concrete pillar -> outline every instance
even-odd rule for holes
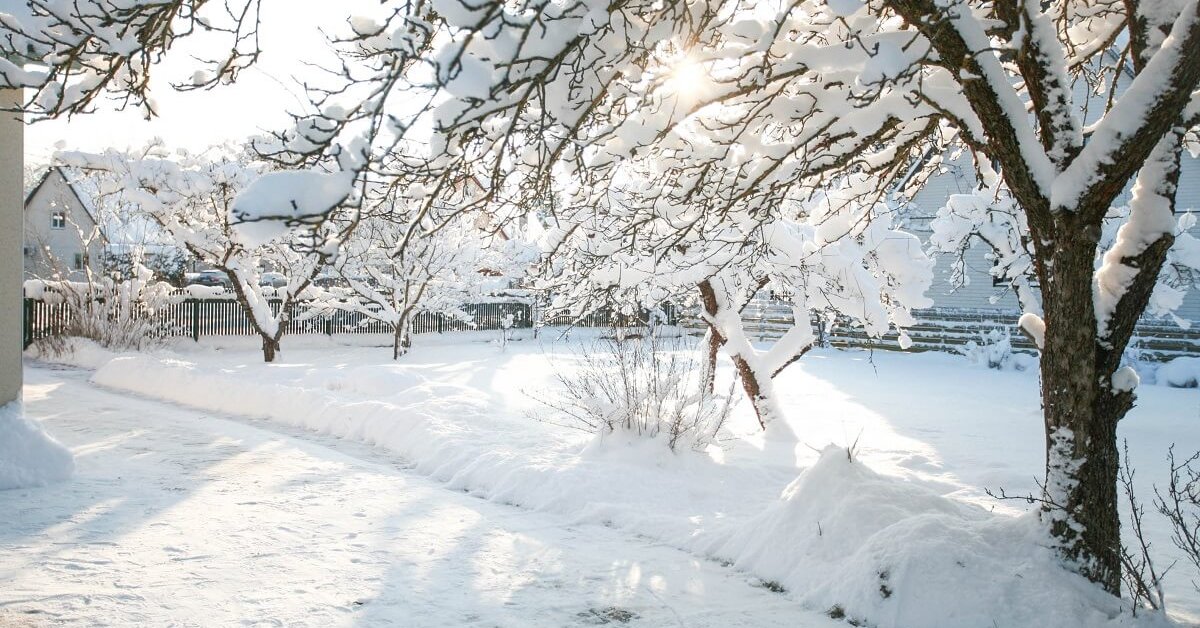
[[[24,128],[19,114],[0,113],[0,405],[20,398],[22,382],[23,257],[23,180]],[[10,108],[20,104],[21,90],[0,88],[0,106]]]

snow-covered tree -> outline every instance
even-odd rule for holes
[[[937,107],[941,119],[972,156],[986,186],[990,178],[1013,199],[1018,215],[1011,223],[1020,242],[1028,242],[1044,313],[1022,316],[1022,327],[1039,343],[1047,446],[1044,517],[1070,564],[1114,594],[1120,591],[1120,526],[1117,505],[1118,452],[1115,426],[1134,404],[1136,379],[1121,371],[1121,356],[1157,285],[1177,228],[1173,210],[1184,136],[1200,121],[1200,102],[1194,95],[1200,82],[1200,17],[1197,2],[1105,4],[959,1],[949,6],[929,0],[886,0],[854,12],[875,19],[871,30],[895,29],[902,68],[879,87]],[[1094,263],[1111,208],[1132,182],[1129,211],[1098,269]],[[1082,124],[1092,91],[1109,90],[1103,110]],[[1114,87],[1132,75],[1124,91]]]
[[[411,345],[411,322],[417,313],[431,313],[467,320],[472,317],[462,306],[484,300],[498,283],[519,274],[522,255],[507,241],[487,234],[472,221],[462,218],[435,230],[421,231],[408,238],[409,224],[393,205],[363,220],[346,243],[332,268],[346,286],[329,288],[319,293],[314,305],[317,311],[329,315],[336,311],[358,312],[369,319],[385,322],[393,331],[393,358],[398,359]]]
[[[253,162],[235,152],[213,148],[212,155],[181,152],[170,156],[157,144],[136,155],[111,151],[105,154],[61,153],[58,158],[71,165],[111,175],[109,192],[123,194],[127,200],[138,204],[176,243],[198,261],[228,274],[236,300],[241,304],[253,329],[261,338],[265,362],[274,361],[295,305],[313,280],[337,253],[338,244],[354,226],[326,218],[345,199],[346,187],[332,184],[329,189],[315,191],[300,184],[263,202],[255,186],[273,182],[263,164]],[[280,217],[289,210],[276,208],[281,195],[285,202],[289,193],[298,197],[291,224],[283,220],[257,220],[262,216]],[[277,287],[263,281],[263,272],[279,272],[287,278],[286,285]]]
[[[909,309],[932,304],[923,294],[931,281],[932,265],[915,237],[892,227],[893,214],[885,204],[863,207],[835,191],[807,202],[760,208],[755,214],[731,211],[721,214],[707,210],[705,204],[664,214],[659,206],[648,208],[637,203],[638,188],[630,183],[610,206],[577,212],[572,222],[561,209],[555,226],[544,235],[542,246],[550,255],[546,285],[558,294],[559,303],[580,312],[603,305],[625,303],[651,307],[667,299],[697,302],[707,326],[708,382],[718,353],[723,349],[737,369],[744,389],[764,429],[781,415],[772,391],[772,379],[815,346],[814,318],[841,318],[844,323],[861,326],[875,337],[895,328],[904,344],[908,339],[902,328],[913,323]],[[761,290],[768,289],[791,302],[793,323],[784,336],[764,351],[756,348],[744,332],[740,313]],[[644,186],[659,191],[664,184],[655,179]]]

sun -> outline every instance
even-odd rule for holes
[[[709,74],[705,66],[697,60],[689,56],[683,56],[670,67],[664,85],[668,91],[686,99],[694,99],[701,94],[711,81]]]

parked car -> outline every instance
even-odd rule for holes
[[[349,283],[343,278],[336,276],[325,275],[315,278],[312,285],[323,288],[340,287],[349,287]]]
[[[197,285],[213,287],[221,287],[228,290],[232,288],[232,282],[225,272],[218,270],[207,270],[196,273],[189,274],[186,279],[187,285]]]
[[[288,279],[282,274],[275,272],[266,272],[261,275],[260,280],[260,286],[267,286],[275,288],[280,288],[288,286]]]

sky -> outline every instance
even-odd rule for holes
[[[159,105],[159,117],[148,122],[137,110],[116,111],[110,102],[98,104],[96,113],[34,123],[26,127],[26,161],[30,164],[47,164],[57,149],[96,151],[108,148],[137,148],[156,138],[162,138],[168,146],[196,150],[227,141],[242,139],[253,134],[285,128],[289,122],[288,112],[307,111],[307,102],[299,79],[313,80],[318,73],[305,65],[305,61],[328,62],[336,58],[318,27],[341,31],[348,13],[347,6],[359,2],[329,2],[321,0],[262,0],[261,56],[257,65],[243,73],[236,84],[207,91],[177,92],[170,87],[170,82],[186,82],[199,65],[194,56],[215,56],[205,51],[214,42],[197,38],[185,40],[171,50],[164,62],[153,71],[152,95]]]

